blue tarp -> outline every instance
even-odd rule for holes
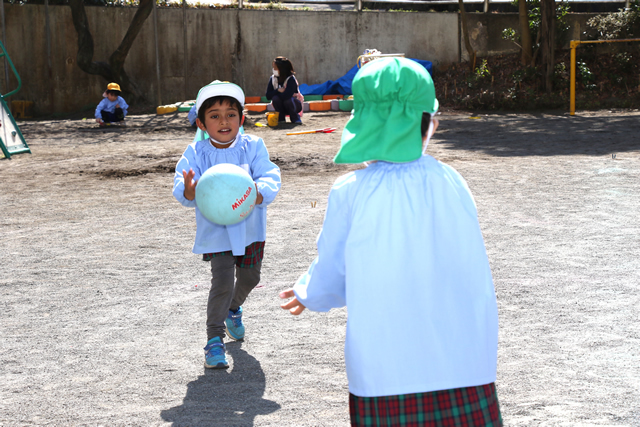
[[[358,70],[358,66],[354,66],[343,76],[334,81],[330,80],[324,83],[315,85],[299,84],[299,90],[302,95],[328,95],[333,94],[350,95],[352,94],[351,87],[352,82]],[[424,66],[427,71],[432,75],[432,63],[429,61],[410,58]]]

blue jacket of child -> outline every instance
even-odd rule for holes
[[[188,119],[191,125],[194,126],[196,123],[197,116],[196,105],[193,105],[191,109],[189,110],[188,115]]]
[[[275,198],[280,189],[281,183],[280,168],[271,162],[264,140],[256,136],[239,133],[235,142],[230,148],[220,149],[213,146],[209,139],[195,141],[189,145],[176,165],[174,179],[173,195],[184,207],[194,207],[196,211],[196,234],[193,252],[198,254],[222,252],[231,250],[236,257],[244,255],[245,247],[254,242],[266,240],[266,208]],[[257,184],[258,190],[263,197],[263,202],[255,207],[251,214],[243,222],[225,226],[212,223],[203,216],[197,206],[196,200],[189,200],[184,197],[184,180],[182,172],[191,169],[195,172],[194,180],[199,180],[202,174],[211,167],[223,163],[231,163],[246,170]]]
[[[102,119],[102,111],[106,111],[111,113],[115,113],[116,105],[119,105],[119,108],[121,108],[125,117],[127,114],[128,105],[126,102],[121,96],[117,96],[119,97],[114,101],[110,101],[107,97],[103,98],[101,102],[98,105],[95,111],[95,118]]]

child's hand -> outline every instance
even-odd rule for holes
[[[277,89],[278,92],[283,93],[285,91],[286,87],[281,87]]]
[[[255,205],[260,205],[263,201],[263,197],[259,191],[257,185],[257,183],[253,183],[255,184],[256,192],[257,193]]]
[[[104,123],[103,122],[103,120],[99,118],[96,118],[96,122],[100,124]]]
[[[182,172],[184,180],[184,184],[185,188],[184,191],[184,195],[187,200],[193,200],[195,199],[197,180],[194,181],[193,178],[195,176],[195,172],[191,169],[187,172],[183,170]]]
[[[281,292],[279,295],[281,299],[285,299],[293,297],[291,301],[281,305],[281,308],[288,310],[293,315],[299,315],[304,311],[306,307],[301,303],[297,299],[292,289],[288,289],[288,290]]]
[[[115,108],[116,106],[116,108],[120,108],[119,104],[116,104]]]

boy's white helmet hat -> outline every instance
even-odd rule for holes
[[[237,85],[233,83],[214,80],[213,82],[201,88],[197,96],[196,105],[196,111],[199,112],[201,106],[207,98],[219,96],[228,96],[238,100],[244,108],[245,98],[243,90]]]

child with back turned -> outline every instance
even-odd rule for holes
[[[198,114],[196,121],[198,128],[209,135],[206,139],[195,141],[187,147],[175,169],[173,195],[183,206],[195,208],[197,227],[193,252],[210,259],[212,276],[207,308],[207,343],[205,347],[205,368],[223,369],[229,366],[223,341],[226,333],[232,340],[244,340],[245,327],[242,321],[243,310],[242,305],[250,292],[259,282],[266,235],[266,209],[276,196],[280,188],[280,170],[270,159],[264,140],[255,136],[239,133],[240,128],[244,120],[243,109],[245,97],[241,88],[233,83],[215,81],[200,90],[196,103]],[[208,221],[199,210],[195,198],[195,187],[200,176],[209,168],[220,163],[230,163],[242,168],[251,175],[256,184],[257,194],[256,206],[249,216],[240,223],[224,226]]]
[[[282,292],[280,298],[294,298],[281,306],[297,316],[307,307],[317,312],[347,305],[348,311],[345,356],[350,395],[349,403],[352,426],[452,425],[502,426],[495,384],[497,365],[498,324],[497,307],[491,273],[472,195],[464,179],[452,168],[423,153],[439,123],[434,118],[438,105],[432,80],[428,72],[416,62],[403,58],[385,58],[370,62],[361,68],[353,81],[354,109],[342,135],[342,145],[335,159],[336,163],[373,162],[365,168],[340,177],[332,187],[322,230],[317,240],[318,256],[292,289]]]

